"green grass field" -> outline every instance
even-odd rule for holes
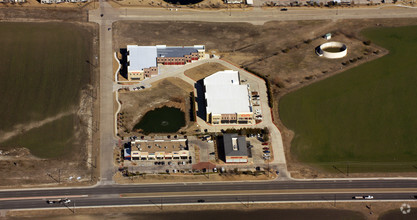
[[[349,70],[345,72],[298,90],[285,96],[280,100],[279,111],[282,122],[295,133],[291,148],[291,152],[298,160],[330,170],[337,172],[345,172],[349,163],[350,172],[388,172],[417,171],[417,34],[417,26],[410,27],[366,29],[362,34],[376,44],[388,49],[391,53],[381,58]],[[333,166],[337,167],[341,171],[337,171]]]
[[[76,109],[79,101],[80,89],[88,83],[90,78],[90,64],[86,61],[90,59],[92,50],[91,46],[92,38],[91,33],[74,24],[64,23],[0,23],[0,30],[2,37],[0,44],[0,125],[0,131],[12,131],[15,125],[39,121],[48,117],[52,117],[60,113]],[[36,156],[45,157],[53,157],[61,155],[65,148],[69,149],[73,147],[71,140],[74,131],[72,115],[52,122],[6,141],[7,146],[19,144],[30,149]],[[4,147],[4,143],[0,144]]]

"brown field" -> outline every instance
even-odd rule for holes
[[[189,110],[190,108],[190,94],[193,90],[193,87],[186,82],[178,78],[167,78],[153,83],[150,89],[128,92],[120,92],[119,96],[122,106],[118,120],[118,132],[120,136],[138,135],[137,133],[131,132],[134,126],[140,121],[141,117],[145,115],[145,113],[156,108],[164,106],[176,107],[185,112],[187,127],[180,130],[187,130],[195,124],[190,122]]]
[[[218,54],[222,58],[242,67],[266,76],[271,83],[274,101],[274,123],[278,125],[282,133],[289,170],[294,172],[293,176],[311,178],[336,176],[341,177],[339,173],[330,173],[299,163],[296,159],[291,157],[290,145],[293,134],[279,121],[278,108],[278,102],[280,97],[288,92],[338,73],[373,59],[383,56],[387,51],[373,44],[367,46],[362,43],[365,39],[358,33],[365,28],[377,26],[384,27],[414,25],[417,19],[365,19],[363,20],[282,21],[267,22],[263,25],[254,25],[246,23],[164,22],[137,22],[129,21],[117,22],[113,24],[114,32],[114,50],[125,48],[127,44],[156,45],[160,44],[169,45],[206,45],[206,52]],[[333,33],[333,40],[340,41],[348,45],[348,56],[341,59],[329,60],[318,57],[313,49],[325,41],[321,36],[329,32]],[[346,65],[341,64],[350,60],[356,60]],[[370,174],[357,174],[365,177]],[[387,175],[398,176],[398,174],[383,174]]]
[[[210,75],[219,71],[225,70],[229,69],[228,68],[218,63],[206,63],[185,71],[184,74],[189,77],[195,81],[201,80],[202,79]]]
[[[45,20],[50,21],[57,21],[84,22],[88,21],[88,15],[87,11],[80,8],[66,7],[68,8],[42,8],[20,7],[0,7],[0,20],[5,21],[22,21],[26,22],[31,21],[41,21]]]
[[[346,219],[366,219],[375,220],[384,215],[387,210],[398,210],[404,202],[373,202],[369,201],[350,203],[328,201],[324,203],[271,203],[227,204],[217,204],[193,205],[189,206],[185,205],[180,206],[176,205],[171,206],[164,204],[163,209],[158,205],[142,207],[117,207],[95,208],[76,208],[76,215],[68,209],[41,210],[9,211],[6,216],[11,219],[54,219],[58,216],[62,219],[75,219],[79,220],[96,219],[111,219],[115,218],[122,219],[141,219],[138,217],[143,216],[143,219],[155,218],[156,215],[161,216],[161,219],[171,219],[170,217],[180,214],[183,220],[190,210],[205,214],[214,214],[217,216],[220,211],[228,211],[232,212],[237,210],[241,213],[260,212],[275,209],[277,213],[287,210],[298,211],[298,215],[289,218],[285,215],[282,215],[282,219],[298,219],[296,217],[303,219],[324,219],[325,214],[329,214],[329,210],[337,215],[326,219],[339,219],[341,213],[344,213]],[[319,211],[318,216],[311,218],[311,211]],[[349,211],[359,212],[361,216],[353,215]],[[417,202],[408,202],[413,207],[417,206]],[[412,219],[405,214],[402,219]],[[271,215],[269,219],[274,219],[278,215]],[[366,207],[368,204],[371,210]],[[37,218],[32,217],[37,215]],[[409,215],[412,217],[416,215]]]

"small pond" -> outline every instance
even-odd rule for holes
[[[134,126],[134,130],[142,129],[144,134],[155,133],[170,133],[177,132],[181,127],[185,126],[185,113],[181,111],[181,110],[177,108],[164,106],[164,107],[155,109],[146,113],[142,118],[139,123]]]

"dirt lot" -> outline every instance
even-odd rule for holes
[[[185,131],[190,129],[194,126],[194,123],[190,123],[190,94],[193,90],[193,87],[186,82],[178,78],[167,78],[152,84],[152,88],[148,89],[131,92],[119,92],[119,99],[122,104],[118,120],[118,132],[120,136],[125,137],[123,136],[140,135],[137,133],[131,132],[134,126],[139,122],[141,117],[145,115],[145,113],[156,108],[164,106],[175,107],[180,108],[186,114],[186,127],[181,129],[180,131]]]
[[[25,21],[23,22],[32,21],[45,21],[43,20],[52,21],[66,21],[77,22],[75,21],[83,22],[88,21],[88,14],[86,10],[81,8],[50,8],[52,7],[44,8],[18,7],[0,7],[0,21]]]
[[[215,50],[217,55],[224,59],[255,72],[265,75],[271,81],[274,100],[274,121],[279,127],[282,132],[289,170],[293,172],[294,177],[306,177],[310,178],[335,176],[339,177],[343,174],[327,173],[307,165],[298,163],[296,159],[291,157],[290,145],[293,134],[283,126],[279,119],[277,108],[279,98],[288,92],[325,78],[368,61],[379,57],[386,53],[384,49],[372,44],[368,46],[363,44],[364,39],[358,34],[361,30],[368,27],[383,26],[395,26],[412,25],[416,23],[417,19],[365,19],[367,20],[309,21],[280,21],[268,22],[260,26],[244,23],[164,22],[114,22],[114,50],[125,48],[127,44],[153,45],[161,44],[168,45],[191,45],[204,44],[208,52]],[[330,32],[334,35],[333,39],[345,43],[348,47],[348,56],[342,59],[328,60],[317,56],[314,52],[314,48],[326,41],[320,36]],[[400,174],[383,174],[386,175],[397,176]],[[369,174],[357,174],[361,176],[369,176]]]
[[[225,70],[229,69],[228,68],[218,63],[206,63],[185,71],[184,74],[189,77],[195,81],[201,80],[202,79],[210,75],[219,71]]]
[[[203,175],[186,175],[180,174],[154,175],[150,174],[143,176],[137,176],[129,178],[130,177],[123,177],[119,171],[115,176],[114,179],[117,183],[123,184],[134,183],[145,183],[178,182],[194,182],[217,181],[240,181],[253,180],[251,181],[269,180],[273,179],[277,176],[274,174],[269,175],[264,174],[256,176],[250,175],[221,175],[217,174]]]
[[[180,8],[211,9],[227,8],[228,5],[223,2],[225,1],[219,0],[203,0],[202,2],[195,4],[187,5],[183,5],[171,4],[166,2],[162,0],[112,0],[108,2],[114,7],[164,7],[168,9]],[[237,8],[246,8],[249,7],[245,4],[233,4],[228,7]]]

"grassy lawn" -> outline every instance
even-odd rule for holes
[[[286,126],[296,133],[292,143],[291,152],[298,160],[325,168],[337,172],[333,165],[341,169],[350,163],[350,172],[397,171],[416,171],[417,161],[417,56],[417,26],[410,27],[366,29],[362,34],[374,43],[386,48],[390,51],[389,55],[362,65],[330,78],[311,85],[284,96],[280,101],[279,111],[281,119]]]
[[[80,89],[88,83],[90,78],[90,65],[87,61],[91,60],[91,34],[87,31],[74,24],[64,23],[0,23],[2,38],[0,42],[0,122],[0,132],[14,131],[13,126],[20,124],[24,125],[30,122],[40,121],[44,119],[72,109],[76,109],[79,101]],[[72,147],[68,141],[74,129],[72,120],[60,119],[17,137],[7,140],[8,145],[20,144],[30,149],[37,156],[44,157],[52,157],[66,150],[62,149]],[[42,139],[39,135],[45,135]],[[1,146],[6,146],[3,142]],[[55,151],[51,152],[54,147]]]

